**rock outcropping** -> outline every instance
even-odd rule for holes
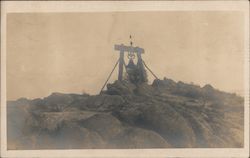
[[[125,81],[124,82],[116,81],[112,84],[107,84],[107,90],[101,94],[93,96],[86,94],[71,94],[53,93],[49,96],[42,99],[29,100],[24,98],[14,101],[8,101],[7,105],[8,117],[7,122],[8,144],[8,149],[63,149],[67,148],[72,149],[95,148],[156,148],[197,147],[201,148],[206,147],[214,147],[218,148],[222,147],[229,148],[243,147],[244,133],[243,127],[244,103],[243,98],[233,94],[223,92],[215,89],[210,84],[203,87],[181,82],[175,82],[166,78],[163,80],[155,80],[152,85],[142,84],[137,86]]]

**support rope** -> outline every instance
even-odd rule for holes
[[[101,93],[105,87],[112,74],[119,62],[119,58],[115,65],[108,77],[101,90],[99,94],[101,94]]]
[[[145,63],[143,60],[142,61],[144,65],[150,72],[157,80],[159,78],[153,73],[151,69],[149,69],[149,68]]]

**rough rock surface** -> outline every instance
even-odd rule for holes
[[[71,94],[53,93],[49,96],[42,99],[36,99],[30,100],[23,98],[13,101],[8,101],[7,111],[8,113],[7,125],[8,141],[7,145],[9,149],[66,149],[101,148],[165,148],[188,147],[217,147],[236,148],[243,147],[243,126],[244,102],[243,98],[236,95],[220,91],[215,89],[210,85],[202,87],[196,85],[173,81],[165,78],[164,80],[155,80],[152,85],[144,84],[138,85],[134,85],[126,81],[122,82],[116,81],[112,84],[107,84],[107,90],[99,95],[92,96],[85,94]]]

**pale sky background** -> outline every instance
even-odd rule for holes
[[[244,57],[244,14],[240,12],[206,11],[188,12],[165,11],[167,12],[130,12],[108,13],[20,13],[8,14],[7,21],[7,99],[11,100],[23,97],[31,98],[44,97],[49,96],[52,92],[75,93],[79,93],[86,92],[92,94],[98,93],[118,58],[119,53],[113,49],[114,44],[129,44],[129,34],[133,36],[134,44],[145,49],[145,53],[142,57],[148,65],[159,78],[167,77],[177,81],[192,82],[201,86],[209,84],[218,89],[229,92],[243,93]],[[117,79],[117,68],[109,83]],[[149,74],[151,82],[154,78]]]

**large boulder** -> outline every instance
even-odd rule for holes
[[[115,115],[123,121],[134,126],[140,127],[142,128],[149,129],[156,132],[160,135],[168,142],[173,146],[178,147],[192,147],[194,143],[195,139],[195,136],[192,129],[186,120],[169,105],[167,104],[159,104],[161,103],[138,105],[134,110],[128,109],[124,109],[121,111],[116,112]]]
[[[79,104],[79,106],[78,107],[83,110],[87,110],[104,111],[110,111],[116,108],[119,108],[123,103],[124,105],[125,101],[121,96],[117,95],[112,95],[103,94],[99,95],[91,96],[84,100],[84,102],[76,103],[74,104]]]
[[[136,89],[136,86],[133,84],[127,81],[117,81],[119,80],[116,81],[112,84],[107,84],[107,90],[108,91],[104,92],[110,95],[131,95],[133,94],[135,89]]]
[[[120,121],[116,118],[110,114],[97,114],[87,119],[81,121],[81,119],[79,123],[82,127],[83,127],[91,130],[97,132],[100,136],[106,140],[108,140],[112,139],[118,135],[123,129],[123,127]]]
[[[131,127],[127,127],[129,128],[126,128],[110,142],[116,146],[116,148],[127,148],[131,149],[136,148],[168,148],[172,146],[163,138],[158,134],[155,132],[150,130],[146,130],[141,128]]]

